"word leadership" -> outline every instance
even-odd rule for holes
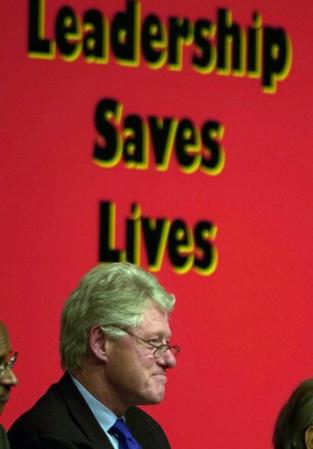
[[[143,17],[140,0],[126,0],[125,10],[116,12],[110,21],[102,12],[94,8],[86,9],[81,16],[70,6],[62,6],[56,13],[53,39],[45,36],[45,0],[29,0],[28,55],[33,58],[55,59],[57,52],[64,61],[74,61],[82,55],[86,63],[108,64],[112,58],[121,66],[137,67],[144,62],[151,69],[160,69],[165,67],[169,70],[182,71],[186,62],[192,69],[201,74],[209,74],[215,71],[219,75],[260,78],[263,91],[271,94],[277,90],[277,82],[286,78],[291,68],[291,40],[282,27],[263,26],[262,17],[258,12],[253,12],[251,26],[245,27],[233,22],[231,9],[218,8],[216,22],[203,17],[193,21],[186,17],[176,17],[172,15],[165,22],[154,12]]]

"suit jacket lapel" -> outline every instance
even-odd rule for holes
[[[2,426],[0,424],[0,448],[3,449],[9,449],[9,443],[7,438],[6,433]]]
[[[104,432],[100,426],[83,398],[72,381],[68,373],[66,373],[59,382],[59,391],[67,405],[70,413],[73,419],[90,441],[94,448],[99,449],[112,449],[112,446],[109,441]]]
[[[147,422],[143,425],[142,421],[135,412],[133,413],[135,408],[131,407],[126,413],[126,421],[129,428],[131,432],[134,437],[142,447],[144,449],[162,449],[154,445],[154,440],[153,433]]]

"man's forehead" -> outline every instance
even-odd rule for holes
[[[152,320],[168,320],[168,313],[164,310],[161,309],[156,305],[152,303],[153,304],[149,304],[143,314],[143,318],[147,320],[151,319]]]
[[[9,338],[8,331],[6,327],[3,322],[0,322],[0,354],[2,354],[7,351],[8,351],[9,347]]]
[[[159,309],[159,308],[154,305],[150,305],[146,310],[143,316],[143,321],[136,328],[141,329],[147,330],[165,332],[168,334],[170,331],[168,320],[168,313]]]

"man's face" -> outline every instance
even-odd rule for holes
[[[0,378],[0,415],[2,412],[5,404],[8,400],[11,387],[17,385],[17,379],[14,373],[10,367],[7,367]],[[8,359],[11,349],[8,332],[4,324],[0,321],[0,366],[6,363]]]
[[[116,340],[110,340],[108,343],[108,358],[106,375],[111,391],[116,398],[117,402],[121,402],[127,408],[132,405],[139,405],[159,403],[163,398],[165,393],[166,375],[166,370],[175,366],[176,362],[175,356],[168,350],[161,358],[154,358],[153,354],[153,350],[146,345],[130,335],[126,335]],[[150,306],[146,311],[142,323],[135,328],[129,329],[135,335],[156,345],[163,343],[168,343],[171,333],[168,321],[168,315],[154,306]]]

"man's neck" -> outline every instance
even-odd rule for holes
[[[80,370],[72,373],[73,377],[77,379],[84,388],[93,396],[106,407],[113,412],[116,416],[120,416],[124,415],[129,405],[126,405],[117,395],[114,389],[106,382],[105,372],[101,369],[97,367],[91,367],[87,365]]]

